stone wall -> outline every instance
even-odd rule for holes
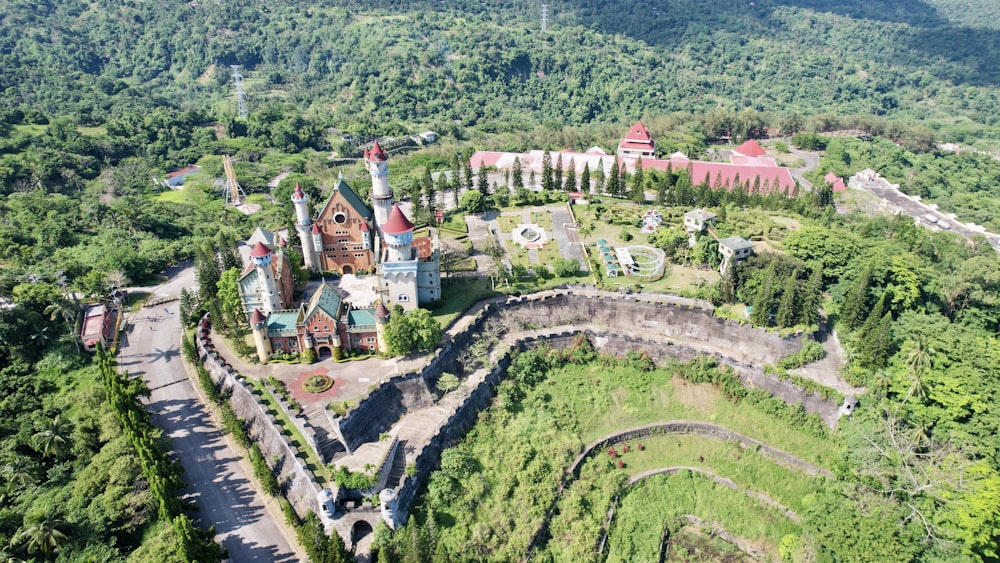
[[[710,309],[695,300],[674,303],[642,297],[602,294],[573,295],[570,291],[510,299],[502,313],[505,323],[512,331],[529,330],[562,325],[595,325],[622,335],[640,338],[664,338],[681,342],[701,352],[716,353],[745,363],[774,364],[780,359],[801,350],[802,334],[783,337],[779,334],[714,317]]]
[[[276,422],[252,387],[216,354],[206,331],[199,330],[196,334],[196,345],[200,360],[224,393],[229,395],[229,401],[236,415],[245,422],[249,436],[260,448],[264,457],[275,472],[278,482],[282,484],[285,495],[300,517],[305,517],[308,511],[317,509],[317,496],[321,489],[297,448],[291,444],[291,439],[282,432]]]
[[[341,439],[349,453],[364,443],[377,441],[382,433],[387,432],[407,411],[433,405],[433,400],[423,378],[418,374],[413,373],[392,377],[363,399],[343,417],[333,418],[335,431]]]

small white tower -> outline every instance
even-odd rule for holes
[[[259,309],[254,309],[250,319],[256,349],[260,363],[267,363],[271,350],[269,341],[267,337],[266,319]]]
[[[314,252],[318,255],[322,252],[323,248],[323,243],[322,232],[318,224],[313,224],[311,231],[311,245]]]
[[[272,250],[262,242],[258,242],[251,251],[251,259],[258,275],[258,282],[264,314],[269,314],[280,309],[279,297],[272,269]]]
[[[392,206],[388,219],[382,226],[383,237],[387,248],[386,262],[400,262],[413,260],[413,253],[412,249],[414,225],[405,215],[397,204]]]
[[[390,212],[393,206],[393,196],[389,187],[387,155],[376,139],[371,149],[365,151],[365,165],[371,176],[372,182],[371,198],[374,210],[376,225],[380,227],[386,223]]]
[[[394,529],[402,522],[398,522],[397,499],[395,491],[391,489],[384,489],[379,493],[379,497],[381,508],[381,515],[383,519],[390,528]],[[402,455],[401,452],[396,455]]]
[[[297,220],[296,225],[296,229],[298,232],[302,249],[304,264],[309,271],[317,272],[319,268],[318,252],[310,236],[310,230],[311,221],[309,216],[308,205],[309,198],[308,194],[304,192],[299,184],[297,184],[291,198],[295,208]]]

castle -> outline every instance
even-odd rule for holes
[[[265,363],[273,352],[295,353],[313,350],[319,359],[331,358],[336,351],[384,352],[388,349],[382,333],[392,305],[397,304],[406,310],[441,299],[439,241],[436,230],[430,228],[428,236],[414,237],[415,227],[395,201],[389,187],[387,155],[377,141],[364,154],[365,166],[372,179],[371,208],[340,177],[314,221],[309,212],[309,196],[297,184],[291,198],[295,208],[296,224],[304,265],[311,273],[331,272],[371,283],[365,295],[375,295],[374,299],[358,295],[354,303],[346,301],[344,292],[324,280],[311,296],[298,306],[294,307],[291,263],[285,251],[287,242],[278,235],[259,228],[247,242],[251,249],[249,262],[239,277],[239,288],[244,309],[251,326],[259,359]]]

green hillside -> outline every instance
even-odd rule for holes
[[[252,112],[274,101],[288,101],[308,114],[324,115],[340,128],[389,123],[454,123],[516,128],[525,123],[581,124],[593,121],[626,121],[646,113],[703,111],[720,105],[733,110],[749,107],[776,115],[830,113],[932,120],[946,125],[964,119],[994,125],[1000,69],[997,6],[988,0],[923,2],[723,1],[550,2],[550,29],[542,34],[538,5],[513,1],[367,2],[364,8],[343,0],[317,5],[287,0],[262,4],[246,2],[133,3],[68,1],[32,3],[8,0],[0,2],[5,17],[0,25],[0,103],[5,109],[71,115],[82,123],[98,124],[129,110],[170,102],[184,108],[210,109],[212,117],[235,113],[228,64],[243,65]]]

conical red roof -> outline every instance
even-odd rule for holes
[[[262,242],[257,242],[253,248],[250,254],[253,257],[263,257],[272,254],[272,250],[268,246]]]
[[[637,121],[625,136],[625,140],[636,142],[647,142],[651,140],[650,134],[641,121]]]
[[[360,228],[361,232],[368,232],[369,230],[369,228],[366,222],[362,222]]]
[[[391,234],[396,235],[405,233],[411,231],[415,228],[414,224],[407,218],[400,208],[398,204],[395,204],[392,209],[386,222],[382,227],[382,231],[387,234]]]
[[[389,312],[388,310],[381,301],[379,301],[374,311],[374,315],[377,320],[381,319],[385,319],[389,317]]]
[[[314,234],[320,234],[321,232],[320,227],[319,229],[318,223],[314,223],[311,231],[313,235]]]
[[[250,318],[250,325],[256,325],[261,324],[266,322],[266,318],[259,309],[255,308]]]
[[[766,152],[754,139],[750,139],[734,149],[738,153],[746,156],[753,157],[764,156]]]
[[[375,161],[383,161],[387,160],[387,155],[376,139],[369,153],[369,159]]]

